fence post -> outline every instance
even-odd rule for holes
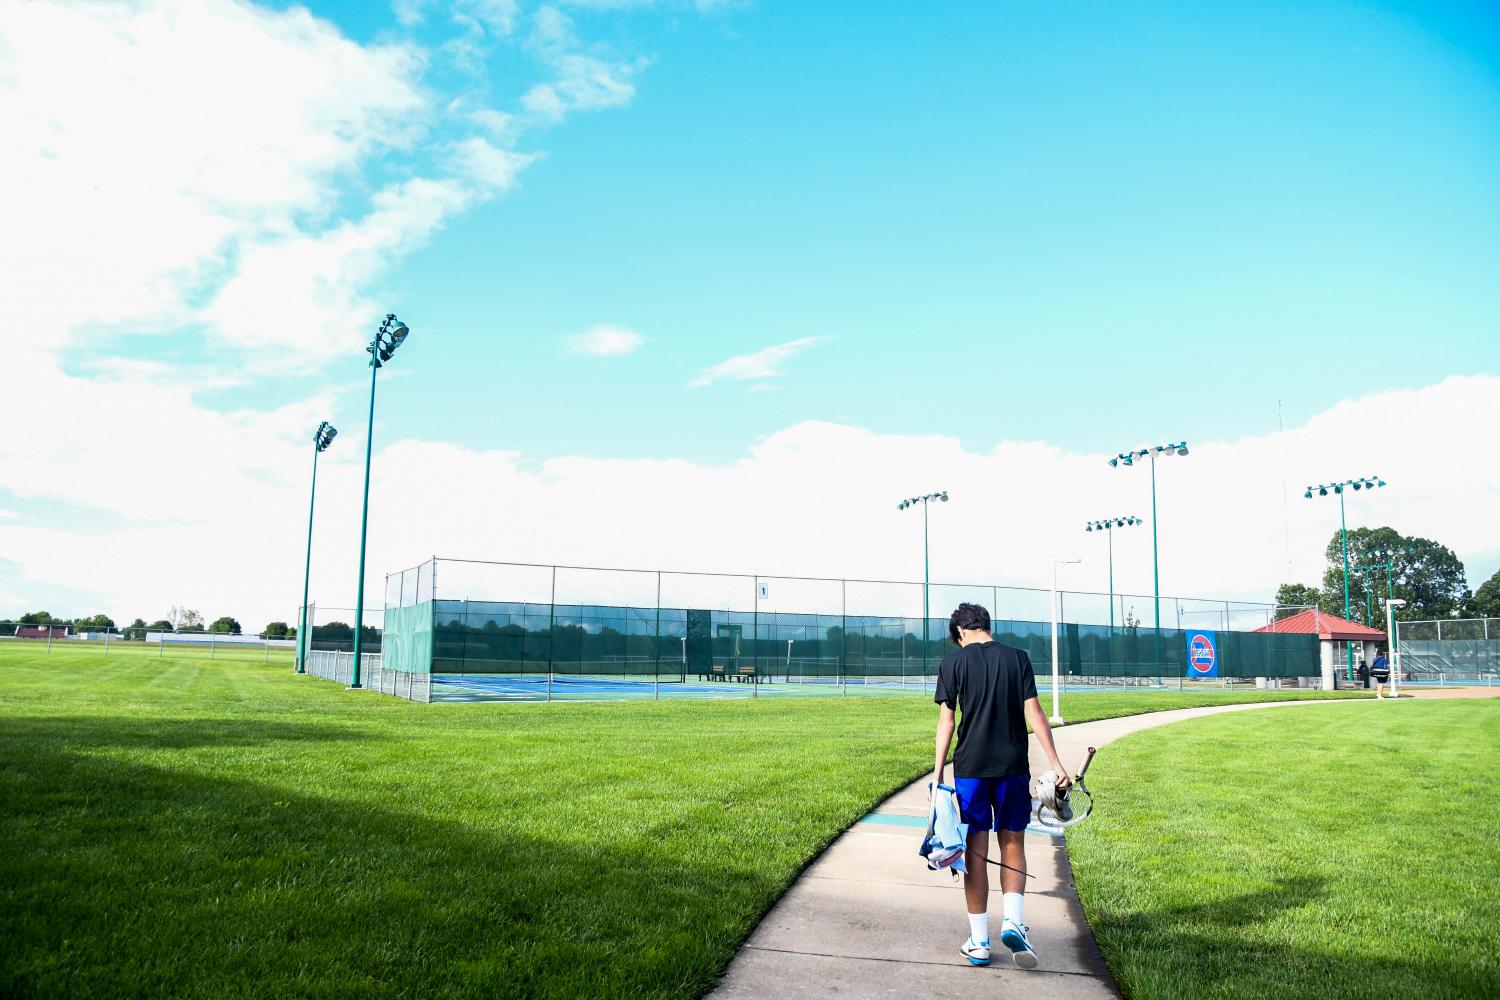
[[[847,580],[841,578],[841,614],[842,626],[840,668],[841,695],[847,695],[847,638],[848,634],[847,611]]]
[[[660,693],[660,622],[661,600],[661,571],[656,572],[656,600],[653,645],[653,653],[654,699],[659,701]]]
[[[548,680],[547,685],[547,702],[550,703],[552,696],[553,674],[555,646],[555,609],[557,568],[554,564],[551,568],[551,588],[549,602]]]
[[[109,644],[109,638],[110,634],[107,628],[105,632],[104,645],[104,655],[106,658],[108,654]]]
[[[752,635],[752,660],[753,666],[752,683],[752,698],[758,697],[758,692],[760,669],[758,621],[759,585],[758,575],[752,576],[753,594]]]

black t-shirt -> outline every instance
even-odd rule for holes
[[[959,711],[958,740],[954,756],[954,775],[967,778],[1002,778],[1029,773],[1028,740],[1023,708],[1026,701],[1037,696],[1033,669],[1026,651],[993,641],[968,645],[947,655],[939,666],[934,701]]]

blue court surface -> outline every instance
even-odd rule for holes
[[[764,680],[758,683],[731,679],[708,680],[690,675],[673,674],[660,677],[583,674],[497,674],[433,674],[431,684],[431,700],[437,702],[511,702],[601,700],[714,699],[761,697],[822,697],[892,695],[932,697],[932,681],[882,677],[838,679],[825,677]],[[1063,685],[1063,693],[1148,691],[1164,689],[1148,686]],[[1042,694],[1050,694],[1050,687],[1044,684],[1038,686]]]

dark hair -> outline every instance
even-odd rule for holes
[[[988,610],[981,605],[970,603],[961,603],[950,616],[949,637],[951,642],[958,644],[960,640],[959,629],[976,630],[988,632],[991,628],[991,619]]]

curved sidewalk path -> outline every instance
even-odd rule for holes
[[[1042,967],[1029,973],[1015,968],[1003,947],[987,969],[968,966],[957,951],[967,933],[961,884],[946,872],[928,872],[916,853],[928,812],[925,776],[887,799],[830,845],[768,913],[730,965],[712,997],[724,999],[786,997],[927,997],[971,1000],[976,995],[1046,998],[1117,998],[1119,994],[1100,954],[1076,894],[1062,837],[1034,827],[1027,830],[1028,883],[1026,917]],[[1070,769],[1077,767],[1088,746],[1100,747],[1133,732],[1200,716],[1264,708],[1351,702],[1314,700],[1258,703],[1173,710],[1065,726],[1053,730],[1059,753]],[[1047,769],[1034,737],[1030,748],[1033,774]],[[998,919],[999,898],[991,901],[992,927]],[[992,877],[992,891],[998,897],[998,879]],[[1109,767],[1107,756],[1096,766]]]

